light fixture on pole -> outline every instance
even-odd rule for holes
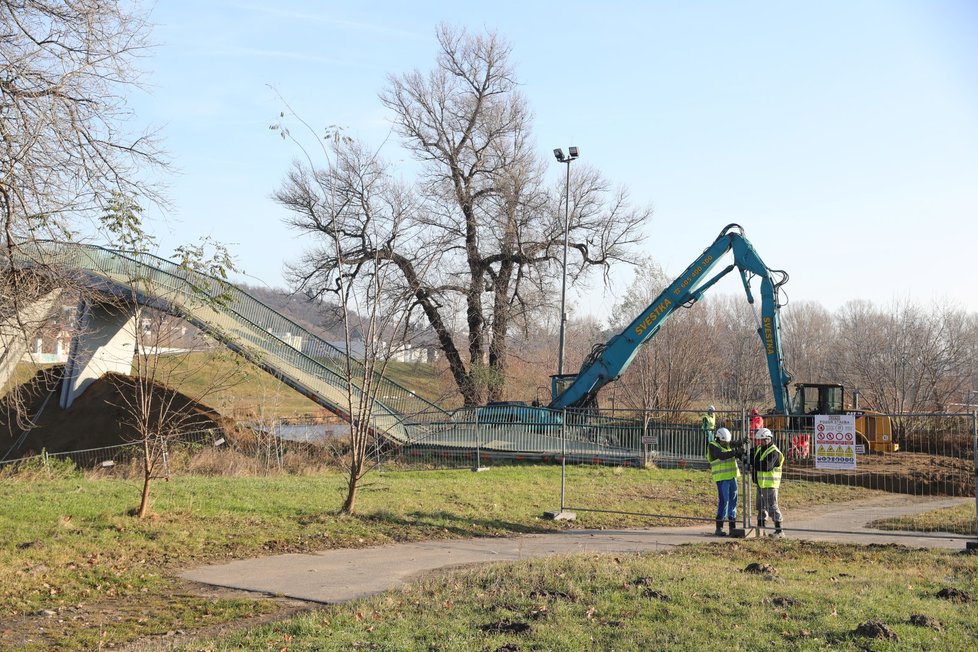
[[[568,147],[568,156],[565,156],[562,149],[558,148],[553,150],[556,160],[560,163],[566,164],[565,203],[564,237],[563,248],[560,314],[559,339],[558,370],[558,376],[563,375],[564,371],[564,361],[566,314],[566,286],[569,219],[569,185],[570,163],[579,157],[579,151],[577,147]]]

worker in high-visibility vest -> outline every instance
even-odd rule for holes
[[[755,442],[756,446],[752,458],[752,479],[757,488],[757,512],[758,534],[763,535],[765,531],[766,519],[769,513],[773,520],[775,528],[774,536],[780,538],[784,537],[782,529],[782,513],[778,504],[778,495],[784,462],[784,456],[773,441],[773,435],[768,428],[760,428],[755,435]]]
[[[757,409],[752,409],[750,413],[749,430],[751,436],[753,437],[757,431],[764,427],[764,422],[763,418],[759,413]]]
[[[716,423],[715,407],[713,405],[709,405],[706,412],[702,418],[702,424],[701,428],[705,435],[708,443],[714,442]]]
[[[731,433],[727,428],[723,427],[716,430],[714,441],[710,442],[707,449],[707,459],[710,464],[711,476],[717,485],[718,501],[715,536],[727,536],[722,527],[725,519],[728,523],[731,535],[733,534],[736,524],[736,512],[738,497],[738,486],[737,482],[741,474],[737,459],[742,450],[743,442],[731,443]]]

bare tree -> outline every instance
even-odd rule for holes
[[[937,306],[929,314],[929,327],[920,361],[925,395],[929,397],[931,409],[938,411],[953,411],[955,403],[964,403],[963,396],[970,387],[971,377],[975,369],[976,320],[962,312],[949,307]]]
[[[134,357],[132,375],[119,380],[119,403],[134,434],[132,440],[140,445],[143,477],[141,497],[134,514],[142,519],[151,514],[151,486],[154,480],[162,479],[169,480],[172,474],[170,460],[175,444],[188,435],[204,429],[213,429],[219,415],[205,407],[213,397],[240,382],[243,376],[241,372],[243,362],[198,332],[191,348],[186,348],[186,338],[179,347],[172,346],[183,329],[183,321],[161,312],[136,308],[133,314],[137,331],[138,349]],[[134,304],[122,303],[120,309],[132,311]]]
[[[211,419],[202,415],[201,407],[207,399],[226,390],[243,379],[240,369],[243,360],[229,353],[224,354],[237,364],[215,365],[213,357],[194,354],[197,349],[214,349],[213,345],[187,346],[188,331],[192,342],[203,342],[204,336],[198,330],[184,327],[187,308],[218,310],[230,299],[228,275],[236,270],[227,248],[206,238],[194,244],[180,246],[173,252],[181,281],[166,287],[145,276],[147,267],[137,264],[119,267],[130,271],[123,291],[110,298],[92,297],[126,319],[136,345],[131,376],[122,382],[123,386],[118,394],[126,418],[142,448],[143,485],[140,503],[134,514],[143,519],[150,514],[150,486],[155,479],[170,479],[169,452],[174,440]],[[154,240],[141,227],[142,208],[132,199],[117,194],[100,219],[103,228],[126,247],[126,254],[138,260],[155,247]],[[144,295],[153,296],[156,309],[144,309]],[[189,388],[190,394],[179,391],[180,387]]]
[[[436,255],[409,261],[399,253],[402,248],[428,251],[420,228],[409,224],[408,216],[418,210],[418,200],[409,189],[394,181],[385,162],[358,143],[335,132],[322,152],[327,167],[313,168],[310,155],[296,140],[307,164],[296,163],[287,182],[275,197],[295,211],[288,224],[301,231],[316,236],[316,241],[290,269],[290,278],[295,288],[314,300],[339,306],[346,355],[341,358],[345,395],[344,417],[350,422],[350,437],[344,466],[348,472],[347,494],[340,512],[354,513],[361,479],[372,469],[371,449],[382,445],[385,425],[376,423],[375,414],[380,388],[378,383],[395,353],[408,342],[416,331],[411,324],[418,305],[415,293],[416,277],[429,273],[423,261],[435,261]]]
[[[813,302],[792,302],[781,314],[783,348],[786,366],[791,370],[797,380],[807,382],[835,382],[832,355],[832,344],[836,338],[835,323],[832,314],[820,304]]]
[[[850,387],[858,387],[874,408],[893,413],[945,410],[968,390],[974,369],[975,321],[959,311],[938,307],[928,310],[911,303],[895,303],[885,311],[866,302],[851,302],[845,306],[839,318],[839,335],[838,350],[839,373]]]
[[[132,119],[124,94],[140,81],[134,64],[146,45],[148,26],[137,5],[113,0],[0,0],[0,251],[0,318],[13,325],[8,330],[28,340],[49,315],[38,308],[55,288],[71,287],[69,279],[52,279],[52,270],[23,265],[38,255],[30,245],[42,239],[70,239],[87,220],[93,224],[116,194],[160,199],[156,190],[139,175],[144,165],[162,165],[160,153],[150,134],[128,130]],[[2,343],[6,351],[17,343],[7,336]]]
[[[510,332],[527,324],[529,315],[555,294],[563,241],[562,192],[543,186],[543,162],[531,140],[529,112],[509,60],[509,47],[494,34],[475,36],[443,27],[437,32],[440,49],[434,70],[391,77],[380,101],[394,113],[395,127],[406,147],[422,165],[421,175],[397,240],[367,243],[360,235],[363,226],[346,223],[340,241],[342,256],[321,256],[310,250],[295,268],[305,278],[336,266],[341,258],[349,267],[344,273],[359,274],[356,262],[382,259],[394,263],[400,277],[398,287],[408,290],[434,333],[465,403],[471,405],[502,396],[506,382]],[[625,191],[613,191],[599,173],[582,166],[574,174],[570,242],[574,254],[570,271],[572,278],[624,258],[651,210],[632,210]],[[329,232],[329,225],[316,212],[325,201],[308,192],[322,172],[298,166],[276,198],[294,212],[293,226],[311,232]],[[451,328],[458,309],[464,317],[461,331]],[[348,196],[358,180],[353,178],[351,188],[334,188],[338,197]]]
[[[767,398],[771,401],[770,379],[766,366],[766,357],[758,332],[760,325],[755,309],[741,297],[719,296],[711,305],[717,347],[719,351],[717,363],[712,371],[719,381],[720,398],[728,405],[743,408],[753,406]]]

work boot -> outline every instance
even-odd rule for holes
[[[734,519],[729,519],[728,522],[729,532],[732,537],[736,528],[736,520]]]
[[[780,521],[775,521],[775,530],[773,536],[776,538],[784,538],[785,536],[782,530],[782,525]]]
[[[723,520],[717,520],[716,523],[715,536],[721,536],[719,537],[727,536],[723,529]]]

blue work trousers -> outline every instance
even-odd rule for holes
[[[736,519],[736,511],[738,499],[738,487],[736,478],[732,478],[717,482],[718,504],[716,520],[732,520]]]

